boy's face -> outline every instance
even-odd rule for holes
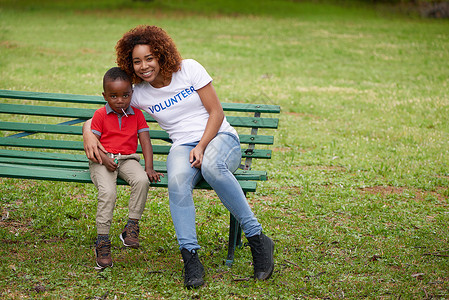
[[[131,99],[133,90],[130,82],[119,79],[111,81],[105,82],[105,88],[103,94],[104,99],[108,102],[109,106],[116,112],[120,114],[124,114],[122,110],[126,110],[130,104]]]

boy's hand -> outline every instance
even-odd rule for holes
[[[164,177],[165,176],[161,173],[157,172],[153,169],[149,169],[151,170],[146,170],[147,175],[150,181],[151,182],[155,182],[161,181],[160,178],[160,176]]]
[[[107,169],[108,171],[113,172],[116,170],[118,165],[115,163],[113,158],[108,158],[110,157],[103,156],[102,162],[103,160],[103,164]]]

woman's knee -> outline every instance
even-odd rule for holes
[[[168,190],[173,192],[182,193],[187,193],[192,192],[193,188],[191,183],[192,179],[190,177],[190,179],[184,174],[177,173],[175,174],[171,174],[168,178]]]
[[[201,166],[201,173],[204,179],[207,181],[211,178],[215,178],[219,177],[223,170],[227,169],[226,164],[215,159],[213,160],[207,159],[209,160],[203,160],[203,162]]]

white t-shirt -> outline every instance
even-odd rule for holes
[[[160,88],[155,88],[145,81],[134,86],[134,90],[132,98],[131,105],[149,113],[168,134],[173,143],[172,148],[184,144],[198,142],[201,138],[205,130],[209,115],[196,91],[210,83],[212,79],[203,66],[193,59],[187,59],[182,61],[181,68],[178,72],[172,74],[171,83],[167,86]],[[218,132],[228,132],[233,134],[238,137],[238,135],[234,128],[229,124],[225,118]]]

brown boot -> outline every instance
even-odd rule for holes
[[[112,259],[111,256],[111,244],[110,240],[106,241],[102,241],[96,242],[95,252],[96,258],[96,263],[99,269],[103,269],[107,267],[112,267],[113,265]]]
[[[125,227],[122,232],[120,236],[120,238],[122,241],[124,246],[133,248],[137,248],[140,246],[139,243],[139,226],[137,222],[129,222]]]

